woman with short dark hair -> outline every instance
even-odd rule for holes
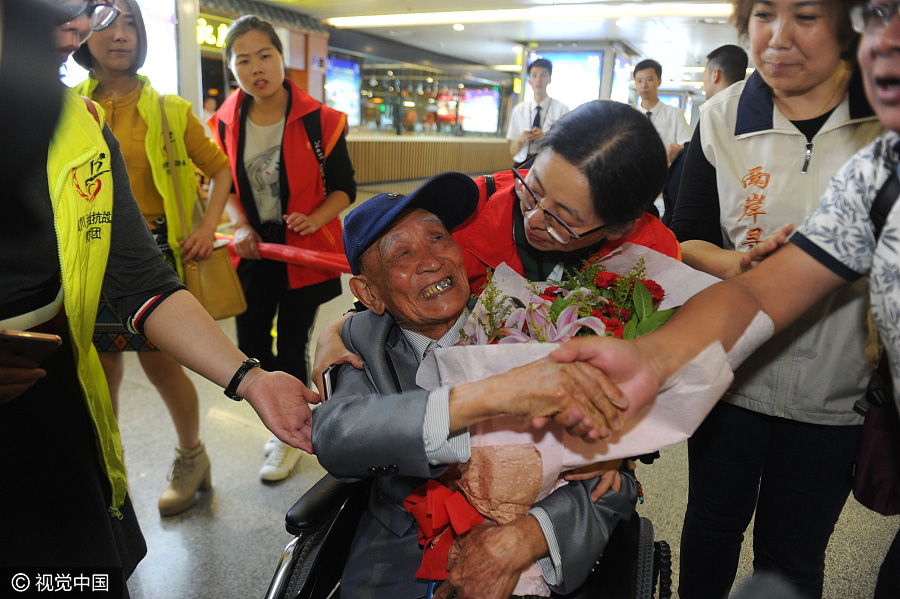
[[[170,266],[183,276],[184,263],[209,258],[212,253],[215,235],[231,186],[231,175],[225,155],[207,136],[205,126],[192,112],[190,103],[174,94],[166,94],[163,100],[173,148],[182,205],[180,210],[163,138],[161,97],[146,77],[137,74],[147,56],[147,34],[137,0],[115,0],[114,5],[120,13],[110,26],[90,37],[73,55],[76,62],[90,71],[90,78],[77,86],[75,91],[96,101],[104,108],[106,120],[119,140],[133,190],[144,217]],[[94,338],[108,382],[114,409],[118,412],[119,393],[124,373],[123,351],[137,351],[142,368],[165,402],[174,423],[178,440],[169,484],[158,499],[160,515],[169,516],[186,510],[195,503],[197,490],[207,490],[211,484],[210,462],[200,437],[200,414],[197,391],[181,365],[141,336],[128,332],[116,318],[108,303],[101,301]],[[197,191],[194,164],[210,179],[208,211],[199,223],[192,222]],[[182,213],[187,221],[184,225],[191,234],[184,239]]]

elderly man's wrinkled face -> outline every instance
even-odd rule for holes
[[[447,332],[464,310],[469,294],[469,288],[460,249],[438,217],[424,209],[413,209],[402,214],[382,237],[366,250],[361,259],[361,274],[351,280],[351,288],[358,299],[378,314],[388,311],[403,328],[437,339]]]

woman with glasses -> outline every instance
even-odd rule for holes
[[[580,268],[593,254],[605,255],[626,241],[645,246],[677,259],[681,254],[675,237],[649,210],[665,181],[667,166],[666,151],[654,127],[644,115],[619,102],[597,100],[582,105],[561,118],[541,140],[531,169],[504,171],[476,179],[480,194],[478,209],[469,219],[452,232],[462,251],[472,294],[481,293],[489,270],[504,262],[534,282],[562,278],[569,269]],[[342,319],[324,329],[317,342],[313,381],[319,381],[323,369],[333,363],[351,363],[361,369],[360,357],[347,351],[340,338]]]
[[[135,0],[115,0],[112,9],[119,13],[109,26],[91,36],[73,55],[76,62],[90,72],[90,77],[74,89],[79,93],[94,100],[104,108],[106,120],[120,143],[133,191],[142,213],[170,266],[183,275],[184,263],[208,259],[212,254],[216,231],[230,191],[232,178],[227,158],[215,142],[207,138],[207,128],[193,113],[189,102],[171,93],[163,98],[167,122],[172,134],[172,144],[182,205],[180,210],[169,166],[163,136],[160,96],[146,77],[137,74],[147,55],[147,35],[139,5]],[[180,364],[143,337],[129,333],[114,315],[109,304],[104,301],[100,304],[94,338],[109,386],[114,410],[118,416],[119,393],[124,373],[124,351],[136,351],[142,368],[165,402],[175,426],[177,442],[169,484],[158,500],[159,513],[164,516],[174,515],[191,507],[196,502],[196,492],[211,486],[210,461],[200,437],[200,415],[197,391]],[[194,165],[210,178],[208,210],[200,222],[192,222],[197,192]],[[193,233],[182,240],[184,228]],[[188,221],[183,227],[181,220],[182,213]]]
[[[872,357],[866,357],[868,299],[865,279],[818,302],[796,323],[777,335],[736,371],[734,384],[689,442],[690,489],[681,545],[679,595],[685,599],[727,596],[734,580],[744,532],[754,514],[754,570],[778,570],[810,598],[822,596],[825,548],[850,490],[847,474],[856,453],[862,420],[852,407],[864,395],[873,368]],[[745,254],[774,232],[783,236],[782,224],[802,222],[816,207],[832,176],[857,151],[884,131],[867,102],[854,57],[859,37],[851,28],[850,0],[797,3],[790,0],[735,0],[735,19],[739,33],[748,38],[756,70],[747,81],[733,85],[703,105],[700,121],[686,156],[681,187],[671,224],[682,245],[685,263],[725,279],[750,266]]]
[[[505,171],[477,180],[481,194],[477,212],[452,233],[462,249],[472,292],[478,294],[485,283],[487,271],[504,262],[530,280],[539,281],[562,278],[567,270],[581,267],[585,260],[596,254],[605,255],[625,242],[643,245],[676,258],[680,256],[678,244],[669,230],[648,211],[665,180],[666,156],[658,135],[646,117],[618,102],[598,100],[584,104],[561,118],[539,143],[531,169]],[[493,191],[487,188],[492,179]]]
[[[106,592],[111,596],[129,596],[124,583],[147,550],[128,495],[118,431],[99,359],[91,341],[101,289],[120,318],[186,366],[225,388],[232,398],[246,397],[266,425],[283,439],[309,451],[309,409],[305,401],[318,399],[297,380],[283,373],[264,372],[235,347],[166,265],[133,197],[118,142],[103,121],[102,109],[69,89],[63,90],[61,115],[52,138],[43,137],[41,159],[22,167],[4,193],[7,212],[0,226],[0,330],[58,335],[63,342],[46,355],[25,360],[0,347],[0,531],[0,565],[23,575],[14,578],[13,589],[39,588],[38,574],[68,573],[77,593],[75,578],[84,576],[90,585],[99,584],[93,574],[108,574]],[[53,24],[31,22],[32,30],[60,60],[89,36],[91,24],[102,25],[97,13],[109,7],[59,0]],[[36,79],[57,73],[60,63],[24,57],[7,27],[12,0],[6,0],[3,13],[2,62],[30,60]],[[36,110],[26,116],[37,122],[54,116]]]

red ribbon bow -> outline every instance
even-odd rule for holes
[[[462,493],[451,490],[436,480],[430,479],[405,498],[404,507],[416,520],[419,526],[418,541],[424,548],[422,564],[416,574],[417,578],[432,580],[446,580],[448,553],[455,539],[481,522],[484,518],[467,501]]]

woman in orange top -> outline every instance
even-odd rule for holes
[[[115,0],[114,5],[120,13],[109,27],[94,34],[72,55],[79,64],[90,71],[90,78],[75,89],[103,106],[106,120],[120,144],[133,191],[144,216],[171,267],[179,272],[183,262],[208,259],[212,252],[215,232],[231,188],[231,175],[225,155],[207,136],[205,126],[191,111],[190,103],[174,95],[165,97],[167,119],[172,132],[175,157],[189,230],[196,196],[196,185],[192,162],[211,179],[208,212],[188,239],[181,239],[181,221],[162,136],[159,94],[145,77],[136,75],[147,54],[147,36],[139,6],[135,0]],[[127,333],[106,303],[101,302],[94,338],[108,382],[114,409],[118,408],[118,395],[124,372],[122,350],[136,350],[143,369],[164,400],[174,423],[178,439],[170,483],[159,498],[159,511],[164,516],[178,513],[195,504],[197,490],[209,488],[211,481],[209,460],[199,435],[200,418],[197,392],[181,365],[141,336]]]

